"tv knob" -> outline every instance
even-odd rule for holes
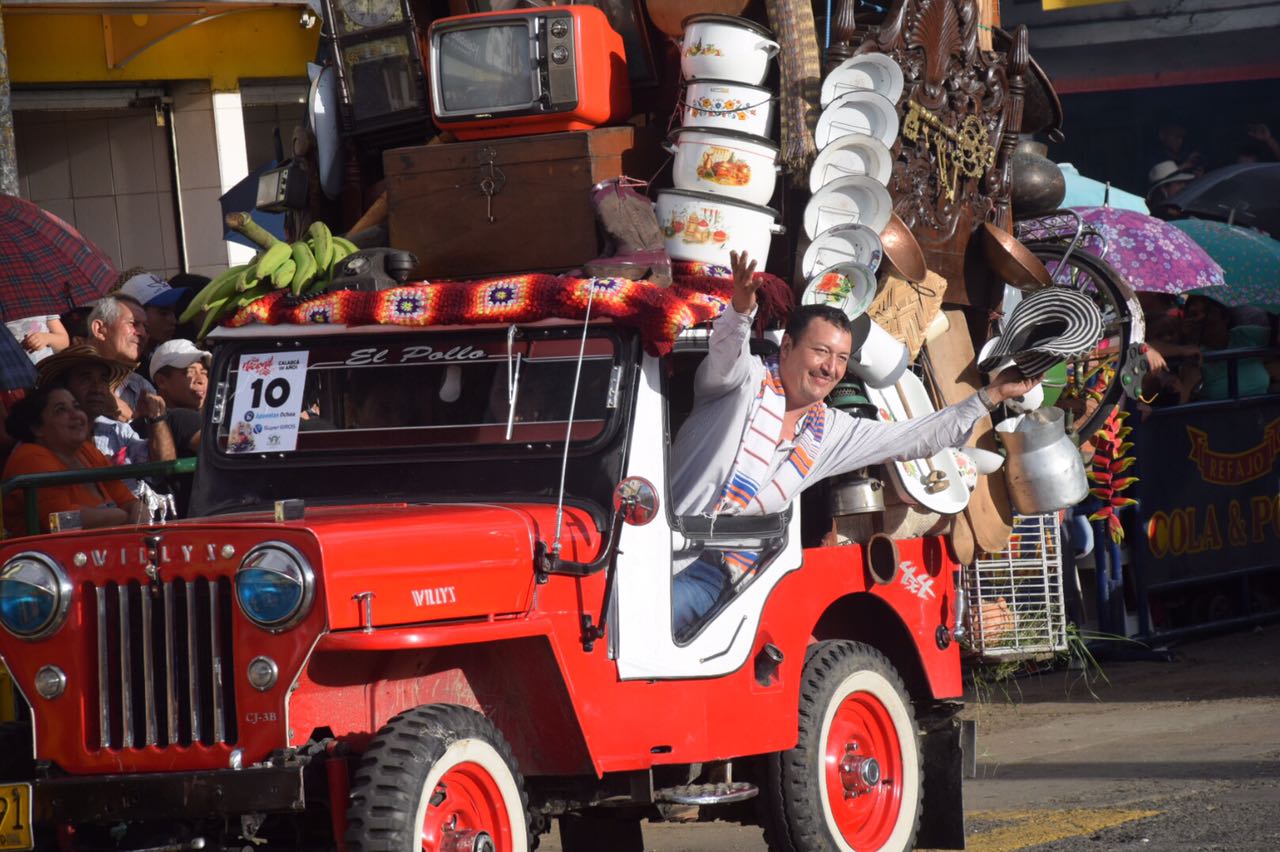
[[[569,50],[563,46],[556,46],[551,53],[551,59],[554,64],[563,64],[567,62],[569,58]]]
[[[556,38],[564,38],[569,33],[569,26],[567,22],[563,20],[555,20],[550,27],[550,34]]]

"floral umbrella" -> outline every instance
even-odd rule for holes
[[[1081,242],[1084,248],[1102,257],[1134,290],[1177,294],[1200,288],[1221,287],[1225,284],[1222,269],[1207,252],[1186,235],[1166,222],[1135,211],[1106,207],[1073,208],[1096,234],[1088,236]]]
[[[1230,307],[1249,305],[1260,307],[1273,312],[1280,312],[1280,242],[1257,231],[1214,221],[1187,219],[1170,223],[1195,241],[1222,267],[1225,279],[1225,287],[1194,291]]]

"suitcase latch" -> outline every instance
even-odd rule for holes
[[[491,225],[496,222],[492,206],[493,197],[499,193],[505,185],[506,179],[505,174],[495,163],[497,151],[494,147],[485,147],[480,152],[480,156],[487,160],[482,164],[477,182],[479,190],[486,198],[486,213],[488,221]]]

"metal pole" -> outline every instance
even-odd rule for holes
[[[18,196],[19,186],[12,109],[10,79],[4,35],[2,8],[0,8],[0,194]]]

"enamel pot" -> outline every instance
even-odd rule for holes
[[[663,146],[674,155],[673,180],[676,188],[709,192],[760,205],[767,204],[773,194],[779,169],[779,147],[769,139],[735,132],[685,126],[674,131]]]
[[[681,107],[681,122],[683,126],[728,130],[769,138],[772,129],[775,98],[768,89],[720,80],[696,80],[687,83]]]
[[[659,224],[663,231],[667,253],[674,260],[708,263],[729,267],[731,251],[745,252],[762,263],[768,256],[772,235],[784,233],[784,228],[778,223],[779,213],[773,209],[740,201],[714,194],[682,189],[659,190],[656,206]]]
[[[758,85],[763,82],[768,72],[769,62],[779,51],[780,47],[769,30],[751,20],[735,16],[716,14],[699,14],[686,17],[681,44],[681,72],[685,80],[709,78]]]

